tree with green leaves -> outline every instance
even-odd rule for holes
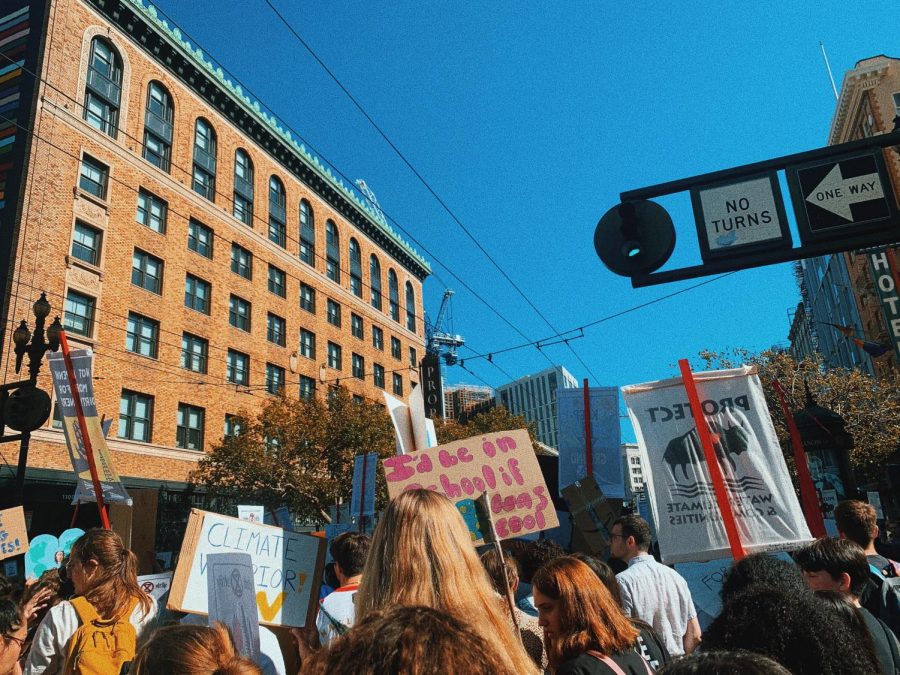
[[[243,414],[238,434],[223,439],[199,461],[197,469],[192,473],[192,481],[205,487],[212,494],[245,503],[265,505],[269,510],[285,505],[298,517],[329,520],[328,506],[350,501],[354,456],[366,452],[376,452],[382,458],[395,452],[394,428],[384,407],[367,401],[354,400],[345,388],[330,389],[327,400],[317,397],[295,400],[279,397],[270,398],[256,415]],[[382,506],[387,496],[383,477],[379,471],[377,495]]]
[[[463,423],[454,420],[450,420],[436,424],[436,431],[439,445],[483,434],[527,428],[532,445],[535,446],[537,429],[534,422],[528,423],[524,416],[511,414],[505,407],[499,406],[474,416]]]

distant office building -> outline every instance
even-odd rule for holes
[[[625,497],[626,501],[632,499],[636,494],[641,493],[645,490],[645,476],[641,453],[638,445],[634,443],[626,443],[621,445],[621,453],[624,478],[625,492]]]
[[[523,415],[528,422],[535,422],[537,429],[537,440],[558,450],[557,406],[557,391],[562,388],[577,388],[580,384],[563,366],[554,366],[497,388],[497,401],[514,414]]]
[[[444,418],[458,420],[489,408],[493,406],[494,391],[491,387],[463,384],[449,386],[444,388]]]

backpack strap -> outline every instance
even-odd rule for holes
[[[595,650],[589,650],[585,653],[603,662],[616,675],[626,675],[625,671],[610,657]],[[639,659],[643,666],[647,675],[653,675],[653,671],[651,670],[649,665],[643,658],[639,656]]]
[[[92,604],[83,596],[78,596],[71,599],[70,602],[77,614],[80,621],[84,626],[95,620],[100,619],[100,616]]]

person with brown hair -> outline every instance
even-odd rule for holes
[[[300,675],[444,675],[448,673],[471,675],[517,675],[522,672],[513,667],[494,641],[488,641],[471,628],[472,620],[464,621],[430,607],[408,605],[369,612],[343,637],[333,642],[329,649],[317,652],[303,664]]]
[[[175,625],[157,629],[138,652],[130,670],[131,675],[261,675],[261,669],[250,660],[237,653],[229,632],[222,624],[217,623],[214,627],[191,625]]]
[[[316,623],[321,645],[326,646],[334,639],[345,633],[354,624],[354,598],[358,589],[372,539],[367,534],[356,532],[343,532],[330,543],[330,552],[335,564],[334,570],[339,582],[338,587],[321,601]]]
[[[157,613],[156,600],[139,589],[137,581],[137,561],[135,555],[125,547],[121,537],[111,530],[94,529],[87,532],[73,544],[67,566],[68,575],[73,583],[76,597],[69,601],[61,602],[49,611],[37,629],[25,669],[25,675],[54,675],[69,667],[74,660],[83,658],[83,654],[75,653],[82,648],[78,637],[91,627],[102,626],[103,630],[114,633],[123,644],[131,644],[137,641],[155,618]],[[126,662],[135,656],[130,647],[108,657],[112,660]],[[91,658],[103,659],[105,654],[92,648],[101,641],[88,639],[86,643],[91,645]]]
[[[389,504],[377,526],[356,600],[356,620],[361,621],[373,612],[399,605],[421,605],[442,611],[469,625],[489,649],[499,653],[506,670],[524,674],[538,671],[523,647],[476,553],[467,527],[459,511],[445,496],[427,489],[406,490]]]
[[[616,604],[611,594],[587,564],[570,557],[562,557],[549,562],[534,575],[532,582],[535,603],[539,613],[539,623],[544,629],[544,637],[550,664],[550,671],[556,675],[645,675],[653,672],[648,664],[634,648],[639,632]]]

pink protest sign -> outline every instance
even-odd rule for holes
[[[475,498],[487,491],[493,519],[499,539],[508,538],[557,527],[559,523],[526,429],[477,436],[404,455],[393,456],[382,460],[389,494],[392,499],[404,490],[424,488],[442,493],[455,503],[466,498]]]

